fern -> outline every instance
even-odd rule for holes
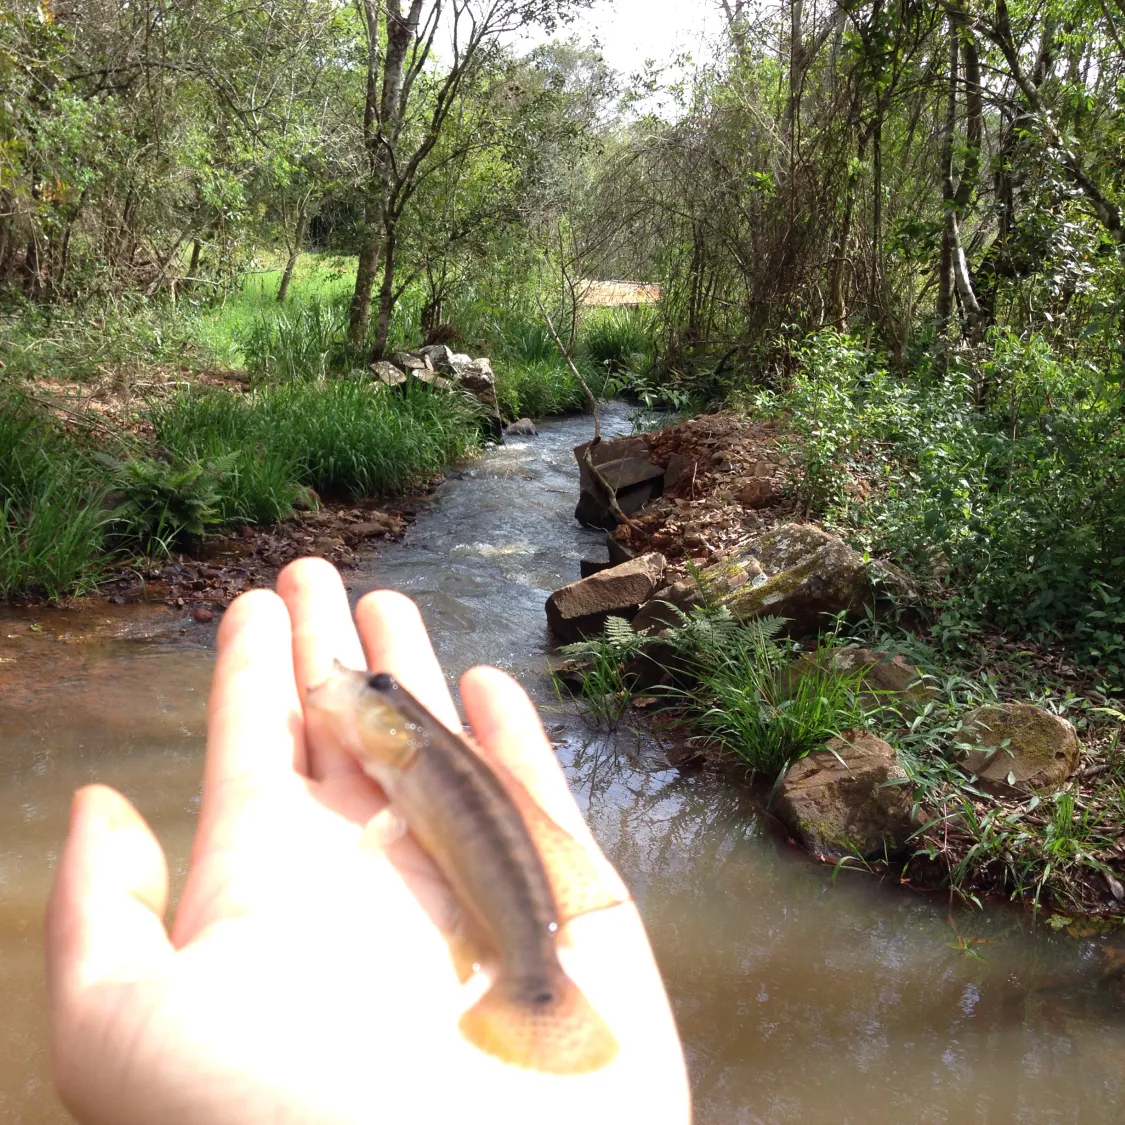
[[[192,460],[175,464],[146,457],[120,462],[102,453],[97,459],[108,470],[111,488],[119,497],[111,518],[110,532],[120,545],[136,545],[147,555],[164,555],[183,539],[200,538],[220,521],[221,483],[223,474],[231,472],[236,454],[222,457]]]
[[[565,655],[577,657],[600,657],[611,655],[623,661],[641,651],[646,641],[646,637],[636,632],[628,620],[619,616],[609,616],[606,621],[601,635],[562,646],[559,651]]]

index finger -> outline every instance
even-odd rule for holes
[[[293,670],[290,619],[283,601],[269,590],[253,590],[236,598],[224,616],[217,639],[218,654],[208,708],[207,741],[200,812],[189,873],[175,922],[174,933],[178,944],[197,931],[219,907],[212,890],[216,870],[228,868],[230,855],[260,834],[260,812],[280,788],[299,782],[307,767],[303,723]]]

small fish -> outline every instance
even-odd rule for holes
[[[560,927],[576,915],[620,902],[601,889],[584,849],[543,812],[517,780],[490,766],[465,738],[452,732],[388,674],[371,675],[338,665],[327,681],[308,690],[307,705],[325,716],[334,734],[384,790],[391,805],[444,874],[468,917],[461,936],[476,934],[497,967],[492,986],[460,1019],[461,1034],[479,1049],[520,1067],[557,1074],[578,1074],[602,1068],[615,1057],[619,1048],[610,1030],[563,969],[556,948]]]

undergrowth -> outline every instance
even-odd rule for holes
[[[726,607],[700,606],[686,614],[670,606],[680,623],[661,634],[660,645],[645,657],[663,665],[668,675],[650,692],[664,703],[664,712],[700,734],[713,753],[732,758],[773,785],[789,766],[843,731],[864,725],[871,709],[861,697],[862,670],[845,674],[829,671],[833,641],[826,637],[800,677],[791,673],[795,644],[779,634],[784,621],[773,616],[739,623]],[[562,653],[588,661],[580,689],[592,712],[602,721],[618,722],[637,691],[636,659],[649,641],[622,619],[610,619],[602,635],[563,647]]]
[[[100,555],[107,513],[102,509],[100,489],[87,450],[67,436],[60,425],[17,393],[0,394],[0,544],[0,598],[21,590],[37,590],[54,599],[73,592],[95,587],[101,571]]]
[[[1090,365],[1055,352],[1043,339],[996,330],[976,353],[955,354],[948,370],[926,358],[900,376],[860,340],[828,330],[805,339],[795,351],[798,369],[789,389],[781,395],[757,394],[756,407],[785,415],[797,438],[794,449],[801,471],[800,492],[806,508],[847,531],[862,546],[889,555],[933,584],[952,633],[967,637],[983,622],[1042,640],[1063,639],[1085,665],[1101,668],[1113,684],[1125,682],[1125,414],[1123,390]]]

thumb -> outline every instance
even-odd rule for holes
[[[174,952],[163,921],[168,895],[168,871],[163,851],[146,822],[121,794],[105,786],[91,785],[77,791],[72,804],[68,836],[59,863],[47,910],[47,966],[52,1008],[56,1017],[65,1017],[70,1005],[87,985],[105,981],[134,979],[147,975]]]

